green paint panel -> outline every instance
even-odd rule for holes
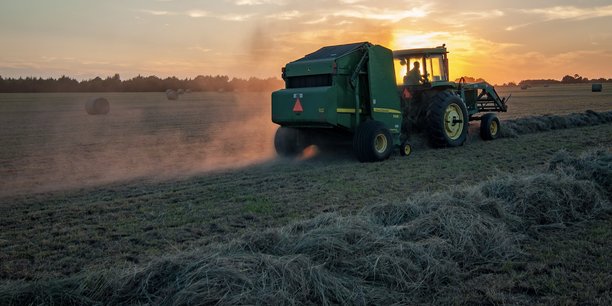
[[[401,112],[400,98],[397,92],[397,88],[393,60],[393,54],[391,50],[378,45],[371,47],[368,51],[369,55],[368,68],[368,76],[370,99],[368,104],[370,108],[371,117],[375,120],[383,122],[392,132],[397,137],[399,137],[402,117]]]
[[[286,65],[285,71],[286,77],[301,76],[312,75],[331,74],[333,71],[333,59],[324,59],[326,60],[307,61],[303,61],[290,63]]]
[[[286,89],[273,92],[272,97],[272,121],[277,124],[289,126],[326,127],[330,127],[336,124],[336,109],[337,107],[335,89],[331,87],[313,87],[311,88],[304,88]],[[299,98],[302,111],[295,111],[296,104]]]

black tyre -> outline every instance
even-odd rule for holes
[[[275,136],[274,143],[277,154],[284,157],[294,157],[301,153],[306,146],[304,144],[304,137],[299,129],[284,127],[282,126],[277,129]]]
[[[386,160],[391,154],[393,147],[393,140],[390,131],[385,127],[383,123],[376,121],[367,121],[359,125],[354,135],[353,142],[353,150],[357,158],[361,162],[372,162]]]
[[[455,147],[463,145],[467,138],[468,126],[468,115],[466,106],[460,97],[449,91],[441,91],[430,99],[429,106],[426,115],[427,125],[427,129],[430,142],[433,147],[441,148],[446,147]]]
[[[494,113],[488,113],[481,117],[480,134],[483,140],[493,140],[497,138],[499,134],[500,128],[500,121]]]
[[[405,142],[401,144],[400,149],[400,155],[403,156],[408,156],[412,153],[412,149],[411,145],[407,142]]]

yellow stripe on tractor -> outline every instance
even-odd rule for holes
[[[336,112],[339,113],[350,113],[354,114],[356,111],[356,109],[354,108],[337,108]],[[360,108],[359,113],[363,112],[362,111]]]
[[[374,112],[383,113],[402,114],[401,111],[393,109],[387,108],[373,108],[373,109]]]

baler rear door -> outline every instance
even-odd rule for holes
[[[369,105],[371,109],[372,118],[377,121],[383,122],[392,133],[396,135],[400,133],[402,116],[401,111],[400,97],[397,92],[397,87],[395,78],[395,74],[392,51],[379,45],[376,45],[369,48],[368,75],[370,98]]]

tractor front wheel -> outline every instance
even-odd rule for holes
[[[367,121],[359,125],[354,135],[353,142],[353,150],[357,158],[361,162],[372,162],[386,160],[391,154],[393,147],[393,140],[390,131],[386,128],[384,124],[378,121]]]
[[[304,142],[304,136],[299,129],[291,128],[282,126],[277,129],[274,140],[274,143],[277,154],[284,157],[294,157],[300,154],[305,147]]]
[[[493,140],[497,138],[499,134],[500,128],[500,121],[494,113],[488,113],[483,115],[481,119],[480,132],[482,139],[487,140]]]
[[[468,115],[466,106],[460,97],[449,91],[441,91],[432,98],[427,112],[427,124],[430,143],[435,147],[439,148],[446,147],[455,147],[463,145],[467,138],[468,126]]]

